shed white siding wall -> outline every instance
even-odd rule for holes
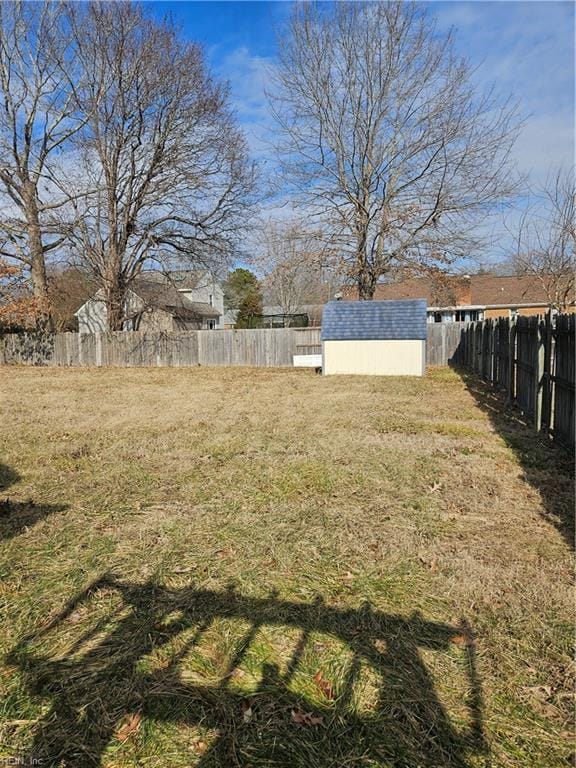
[[[425,340],[328,340],[323,342],[323,371],[324,375],[343,374],[409,376],[423,376],[425,372]]]

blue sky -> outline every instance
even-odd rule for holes
[[[481,88],[493,85],[504,95],[513,93],[527,122],[514,150],[519,169],[529,174],[534,185],[542,184],[551,168],[574,164],[574,49],[575,45],[574,6],[571,2],[542,1],[452,2],[427,2],[430,13],[437,18],[440,31],[454,27],[456,48],[477,68],[475,76]],[[271,126],[264,93],[267,77],[267,67],[274,64],[277,49],[275,32],[290,12],[290,2],[152,2],[147,6],[157,15],[170,14],[185,36],[203,43],[213,71],[230,82],[234,107],[247,134],[253,153],[261,162],[271,164],[265,141],[266,132]]]

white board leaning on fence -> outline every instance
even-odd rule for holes
[[[325,305],[322,322],[322,343],[323,371],[324,375],[345,374],[411,376],[421,376],[425,374],[427,328],[426,315],[427,305],[425,299],[391,301],[334,301]]]

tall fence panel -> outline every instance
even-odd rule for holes
[[[120,367],[220,365],[231,366],[293,366],[293,355],[321,354],[320,328],[284,328],[280,329],[257,329],[166,332],[116,332],[91,334],[61,333],[52,335],[28,333],[7,335],[0,340],[0,363],[57,366],[116,366]],[[433,366],[463,361],[460,336],[469,323],[439,323],[428,325],[427,364]]]
[[[554,318],[549,314],[544,317],[538,316],[520,317],[515,320],[504,318],[471,323],[461,330],[461,341],[454,360],[505,392],[509,403],[515,404],[538,431],[545,432],[562,445],[571,448],[575,447],[575,366],[576,314],[558,315]]]
[[[541,386],[539,372],[537,366],[538,362],[537,358],[539,337],[539,317],[519,317],[516,324],[516,357],[515,362],[516,368],[515,401],[525,415],[532,420],[536,420],[537,414],[536,395]]]
[[[320,328],[286,328],[207,331],[156,332],[117,332],[90,334],[64,333],[52,335],[27,333],[6,335],[0,342],[0,362],[7,364],[18,364],[60,366],[184,366],[207,365],[248,366],[292,366],[294,354],[318,350],[320,346]]]
[[[454,363],[458,363],[461,355],[460,345],[462,332],[470,323],[430,323],[427,327],[427,365],[433,366],[442,365],[446,365],[450,362]]]
[[[550,405],[551,415],[548,420],[553,436],[558,440],[566,445],[574,447],[575,443],[575,382],[576,378],[575,365],[575,337],[576,315],[559,316],[552,332],[553,343],[553,359],[549,367],[553,398]]]

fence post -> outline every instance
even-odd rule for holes
[[[515,351],[516,333],[516,319],[512,317],[509,321],[508,338],[508,359],[509,363],[508,368],[507,397],[508,402],[513,402],[515,395],[514,388],[516,357]]]
[[[495,334],[496,320],[492,320],[490,327],[490,377],[491,385],[494,386],[495,382]]]
[[[545,350],[542,325],[538,317],[535,324],[536,328],[534,358],[534,424],[536,431],[540,432],[542,425],[542,400],[544,376]]]
[[[545,315],[544,322],[544,357],[542,375],[542,383],[543,389],[542,398],[541,429],[547,433],[550,431],[550,425],[552,394],[551,364],[552,350],[552,317],[551,310],[548,310]]]

